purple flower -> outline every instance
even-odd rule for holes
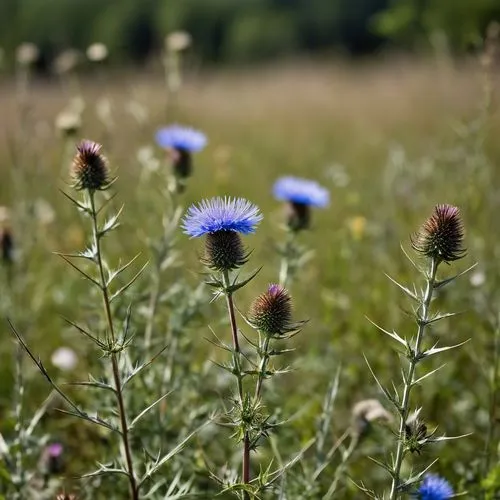
[[[421,500],[447,500],[453,496],[453,490],[450,484],[444,479],[434,474],[427,474],[424,479],[418,491],[418,498]]]
[[[286,176],[278,179],[273,186],[273,195],[279,200],[297,204],[325,208],[329,203],[329,191],[314,181],[291,176]]]
[[[221,231],[231,231],[246,234],[253,233],[258,223],[263,219],[257,206],[247,200],[242,198],[220,197],[202,200],[198,205],[192,205],[189,209],[183,220],[183,228],[185,233],[192,237],[199,237],[204,235]]]
[[[207,143],[207,138],[203,133],[195,129],[174,124],[160,129],[157,131],[155,136],[157,144],[164,149],[171,148],[181,151],[188,152],[197,152],[204,148]]]

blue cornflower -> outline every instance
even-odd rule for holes
[[[277,180],[273,187],[274,196],[279,200],[297,204],[314,206],[319,207],[326,207],[329,203],[329,192],[315,181],[289,176],[285,176]]]
[[[189,209],[183,221],[184,232],[192,237],[199,237],[209,233],[213,233],[219,231],[233,231],[245,234],[253,233],[257,224],[263,219],[258,207],[247,200],[242,198],[220,197],[216,197],[208,200],[203,200],[197,205],[192,205]]]
[[[204,148],[207,143],[207,137],[201,132],[189,127],[184,127],[176,124],[159,129],[156,133],[156,141],[159,146],[166,149],[171,148],[181,151],[192,153],[197,152]]]
[[[257,224],[261,221],[262,217],[257,206],[242,198],[217,197],[207,200],[203,200],[197,205],[192,205],[183,219],[183,226],[184,232],[192,237],[198,237],[206,235],[205,246],[205,256],[200,260],[212,270],[226,272],[241,267],[248,259],[249,255],[246,251],[241,240],[239,233],[246,234],[253,233]]]
[[[426,474],[422,483],[418,491],[418,498],[421,500],[446,500],[452,497],[454,492],[450,484],[446,480],[435,474]]]

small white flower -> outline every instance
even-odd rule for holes
[[[75,368],[77,364],[78,360],[76,353],[70,348],[66,347],[60,347],[54,351],[51,357],[51,361],[53,365],[63,371],[69,371]]]
[[[484,272],[480,270],[478,270],[471,274],[470,279],[470,284],[474,287],[478,287],[482,286],[485,282],[486,280],[486,276]]]

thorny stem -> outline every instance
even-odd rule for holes
[[[489,470],[492,451],[492,446],[494,443],[496,435],[495,429],[496,419],[496,412],[498,397],[499,376],[500,362],[500,325],[497,323],[494,334],[494,354],[493,365],[491,369],[490,382],[490,393],[489,416],[489,421],[485,446],[485,456],[484,475],[486,476]]]
[[[154,320],[156,316],[156,312],[160,301],[161,290],[162,286],[161,271],[162,263],[168,252],[170,240],[169,235],[165,230],[162,238],[160,250],[157,257],[153,278],[153,288],[149,297],[147,322],[144,337],[145,347],[147,351],[150,350],[154,325]],[[171,216],[173,219],[177,206],[177,200],[175,195],[171,193],[172,203]]]
[[[241,351],[239,346],[238,333],[233,300],[232,293],[229,289],[230,285],[229,272],[223,270],[222,275],[224,288],[225,290],[226,300],[229,316],[232,335],[233,347],[233,358],[234,370],[237,380],[239,397],[241,408],[243,408],[244,402],[243,386],[241,373],[240,358]],[[245,432],[243,443],[243,454],[242,477],[243,484],[246,484],[250,482],[250,441],[248,432]],[[243,500],[249,500],[249,492],[243,491]]]
[[[401,468],[405,453],[405,428],[410,410],[410,396],[414,383],[414,378],[416,367],[420,359],[419,357],[421,345],[429,318],[429,311],[430,305],[433,295],[437,269],[439,261],[431,257],[430,262],[430,270],[426,277],[426,288],[418,314],[418,330],[414,348],[409,363],[408,371],[404,378],[404,388],[402,401],[399,409],[400,417],[400,422],[398,434],[398,442],[395,461],[394,460],[393,476],[389,500],[395,500],[399,497],[400,476]]]
[[[129,438],[129,430],[126,415],[117,355],[114,351],[111,355],[113,376],[118,407],[121,431],[122,441],[127,467],[127,474],[129,481],[130,496],[131,500],[139,500],[139,491],[134,470],[130,443]],[[110,303],[108,287],[105,277],[101,254],[100,243],[100,236],[98,227],[97,216],[95,205],[94,192],[89,191],[89,195],[91,208],[91,214],[93,226],[93,237],[100,277],[100,287],[102,294],[105,314],[112,343],[115,343],[115,335]]]
[[[255,399],[259,399],[261,391],[263,382],[265,378],[265,373],[267,368],[267,364],[270,357],[269,350],[269,346],[271,338],[269,335],[266,335],[263,344],[261,355],[262,356],[258,374],[258,379],[256,385],[255,395]]]

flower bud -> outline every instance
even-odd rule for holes
[[[296,329],[296,325],[292,324],[292,305],[291,298],[287,290],[279,284],[270,284],[267,291],[262,294],[255,299],[251,306],[248,318],[251,324],[258,330],[266,334],[273,335],[282,335]]]
[[[74,158],[72,165],[75,189],[80,190],[86,189],[90,191],[103,190],[109,186],[109,171],[106,158],[101,153],[102,145],[89,140],[83,140],[77,147],[77,153]]]
[[[448,263],[459,259],[465,256],[466,251],[463,247],[464,231],[459,209],[450,205],[442,204],[435,207],[433,213],[425,222],[421,228],[411,239],[412,247],[418,252],[437,261],[437,263],[444,262]]]
[[[248,259],[248,252],[246,251],[238,232],[229,230],[221,230],[206,234],[205,244],[205,255],[202,261],[208,267],[215,271],[228,271],[236,269],[240,267],[246,263]]]

